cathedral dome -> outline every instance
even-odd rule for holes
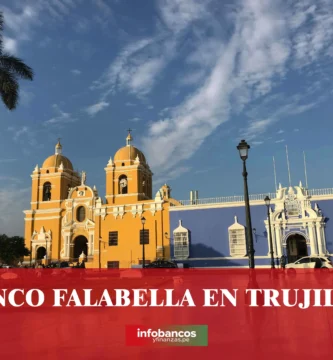
[[[114,157],[114,161],[116,162],[132,160],[135,161],[137,157],[139,158],[140,162],[146,162],[145,156],[144,155],[140,150],[135,147],[131,145],[131,143],[133,139],[130,133],[130,131],[126,139],[126,146],[119,149],[116,153]]]
[[[69,169],[73,171],[73,166],[70,160],[66,157],[61,154],[62,150],[62,146],[61,146],[60,142],[58,142],[55,148],[55,154],[48,157],[44,162],[42,168],[59,167],[62,162],[64,169]]]
[[[135,160],[138,155],[138,159],[139,157],[140,162],[146,162],[145,156],[144,155],[140,150],[133,146],[129,145],[122,148],[117,151],[114,157],[114,161],[118,161]]]

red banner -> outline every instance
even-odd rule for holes
[[[287,357],[294,359],[313,359],[331,355],[333,348],[332,332],[333,328],[333,273],[319,269],[302,270],[289,274],[279,269],[274,270],[216,269],[158,269],[134,270],[36,269],[0,270],[0,346],[2,358],[46,359],[124,359],[130,356],[134,359],[166,358],[181,359],[185,358],[200,359],[209,356],[232,359],[279,359]]]

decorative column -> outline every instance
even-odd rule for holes
[[[316,236],[314,225],[315,224],[311,222],[309,223],[308,224],[309,235],[311,251],[311,255],[317,255],[319,254],[317,245]]]
[[[325,221],[321,222],[321,228],[320,226],[321,231],[321,235],[323,251],[323,254],[326,254],[327,252],[326,244],[325,229],[325,222],[323,222]]]
[[[279,258],[281,257],[283,252],[281,238],[281,229],[280,224],[275,224],[274,226],[274,230],[276,242],[276,251],[275,256],[279,257]]]
[[[323,247],[322,237],[321,230],[321,226],[320,222],[316,222],[316,230],[317,236],[318,250],[318,254],[320,255],[324,255],[325,253]]]
[[[272,237],[273,249],[275,259],[278,253],[277,248],[276,236],[275,231],[275,225],[273,222],[271,225],[271,231]]]
[[[89,232],[88,250],[88,256],[93,256],[94,250],[94,232]]]
[[[64,251],[65,249],[64,253],[64,257],[67,258],[69,257],[70,253],[70,236],[67,232],[64,236],[65,242]]]
[[[71,259],[72,260],[74,256],[74,243],[70,243],[69,250],[70,248],[69,256]]]
[[[33,243],[32,246],[32,262],[35,263],[36,263],[37,254],[36,251],[36,244]]]

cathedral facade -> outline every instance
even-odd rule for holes
[[[25,239],[27,248],[31,250],[31,255],[24,261],[34,263],[60,261],[76,262],[84,260],[87,268],[128,268],[141,265],[144,257],[146,264],[158,258],[170,258],[169,240],[165,235],[169,228],[169,208],[171,203],[178,204],[171,198],[169,186],[165,185],[152,197],[152,172],[143,153],[132,145],[132,137],[130,132],[126,139],[126,145],[117,151],[113,158],[110,158],[105,168],[106,178],[106,189],[105,200],[100,196],[97,189],[86,184],[86,173],[77,174],[71,162],[62,152],[62,146],[59,141],[55,148],[55,154],[47,158],[40,168],[37,164],[32,174],[31,210],[25,210]]]
[[[243,196],[232,196],[221,198],[199,199],[196,191],[191,193],[190,200],[178,201],[172,198],[170,186],[164,184],[153,197],[153,174],[143,153],[133,145],[130,132],[126,139],[126,145],[117,151],[105,166],[106,180],[106,193],[102,199],[97,189],[86,184],[86,173],[76,173],[70,160],[63,155],[60,141],[55,148],[55,154],[47,158],[40,168],[37,164],[32,174],[32,185],[31,208],[25,212],[25,241],[32,254],[24,260],[31,263],[61,261],[75,262],[84,260],[87,268],[123,268],[140,267],[145,259],[145,264],[160,258],[176,261],[180,267],[248,267],[248,260],[246,242],[246,224],[244,200]],[[256,267],[269,267],[271,262],[269,234],[271,234],[274,257],[277,264],[284,254],[290,263],[304,256],[333,256],[333,189],[308,189],[301,184],[297,186],[278,187],[275,193],[250,196],[250,203]],[[267,194],[271,200],[268,210],[264,201]]]

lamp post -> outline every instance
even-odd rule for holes
[[[142,228],[142,268],[145,268],[145,238],[144,234],[145,230],[144,227],[146,219],[143,217],[141,218]]]
[[[274,257],[273,247],[271,230],[270,213],[270,199],[267,195],[264,200],[267,208],[268,225],[269,231],[269,239],[270,245],[271,263],[271,268],[275,268]]]
[[[248,157],[248,151],[250,147],[245,140],[242,140],[237,147],[239,151],[240,157],[243,162],[243,170],[242,174],[244,179],[244,191],[245,207],[247,238],[247,251],[249,258],[249,266],[251,269],[255,269],[254,256],[254,252],[252,231],[252,227],[250,210],[249,199],[247,179],[247,175],[248,175],[246,167],[246,161]]]
[[[31,239],[30,248],[30,267],[32,267],[32,241]]]

